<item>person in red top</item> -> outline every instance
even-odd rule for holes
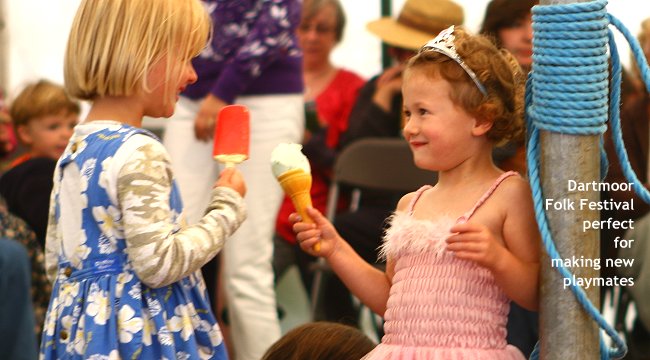
[[[341,41],[345,24],[345,15],[339,0],[304,0],[302,18],[297,33],[300,45],[304,54],[304,64],[303,75],[305,86],[304,100],[305,104],[306,127],[303,150],[310,162],[312,173],[312,183],[311,194],[313,206],[321,211],[325,211],[330,178],[335,159],[340,135],[347,130],[348,118],[357,97],[359,90],[365,82],[360,76],[350,71],[335,66],[330,59],[330,55],[335,46]],[[309,288],[311,277],[306,266],[315,259],[305,254],[296,246],[295,235],[288,220],[289,215],[295,211],[290,199],[285,196],[277,217],[276,226],[277,235],[274,244],[274,272],[277,280],[292,263],[298,263],[305,285]]]

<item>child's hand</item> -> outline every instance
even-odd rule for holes
[[[215,187],[219,186],[223,186],[231,188],[239,193],[243,198],[246,193],[246,185],[244,181],[243,177],[240,171],[233,167],[231,168],[225,168],[221,173],[215,184]]]
[[[293,229],[296,234],[296,238],[302,250],[314,256],[318,256],[327,258],[332,255],[337,248],[340,237],[331,223],[318,210],[311,208],[306,209],[309,216],[313,219],[314,223],[304,223],[297,213],[292,213],[289,218],[290,222],[294,223]],[[316,244],[320,245],[314,249]]]
[[[447,245],[446,249],[451,252],[458,258],[473,261],[480,265],[489,269],[494,269],[506,249],[493,235],[489,229],[484,225],[469,223],[460,223],[453,226],[450,231],[455,234],[446,239]]]

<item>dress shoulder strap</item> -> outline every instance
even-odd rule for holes
[[[473,208],[466,213],[457,220],[457,222],[463,222],[467,221],[482,204],[490,197],[502,182],[506,179],[511,176],[518,175],[518,173],[514,171],[508,171],[499,176],[492,185],[483,195],[477,202],[473,207]]]
[[[424,185],[417,190],[414,196],[411,200],[408,206],[408,213],[410,217],[413,213],[414,208],[416,203],[424,192],[432,187],[431,185]]]

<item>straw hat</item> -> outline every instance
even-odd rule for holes
[[[464,15],[462,7],[450,0],[406,0],[397,18],[397,19],[386,17],[371,22],[367,24],[367,29],[371,32],[379,37],[384,42],[392,46],[413,50],[417,50],[429,40],[435,37],[439,32],[452,25],[461,25],[464,19]]]

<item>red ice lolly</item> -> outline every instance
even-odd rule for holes
[[[244,106],[235,104],[226,106],[222,108],[218,115],[217,123],[215,128],[213,154],[214,159],[225,164],[226,167],[231,167],[247,159],[249,152],[249,143],[250,117],[248,109]]]

